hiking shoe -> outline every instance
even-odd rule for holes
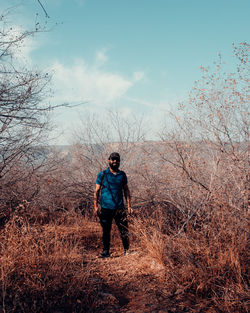
[[[126,249],[124,251],[124,256],[131,255],[135,254],[135,251],[131,251]]]
[[[100,256],[102,258],[106,258],[110,257],[109,251],[105,250],[103,250]]]

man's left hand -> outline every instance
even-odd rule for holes
[[[128,213],[131,214],[133,213],[133,211],[132,207],[128,207]]]

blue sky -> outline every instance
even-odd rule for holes
[[[18,29],[33,26],[37,20],[42,24],[47,23],[48,31],[29,39],[22,51],[24,59],[33,66],[41,68],[53,74],[52,87],[54,91],[50,101],[54,103],[68,102],[75,103],[87,101],[87,103],[77,108],[60,110],[53,115],[54,122],[58,125],[58,132],[63,132],[57,139],[57,143],[69,143],[71,136],[71,129],[79,122],[79,116],[92,113],[102,117],[106,109],[118,110],[125,118],[135,114],[143,114],[153,133],[161,123],[164,115],[168,115],[168,110],[174,110],[178,102],[184,100],[195,81],[201,77],[200,66],[211,66],[220,52],[228,68],[232,68],[232,44],[249,41],[250,21],[250,0],[102,0],[40,0],[47,12],[50,18],[46,19],[44,13],[37,0],[1,0],[0,10],[16,5],[14,14],[8,18]]]

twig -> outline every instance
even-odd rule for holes
[[[37,0],[43,10],[45,14],[46,18],[50,18],[47,12],[44,7],[40,1],[41,0]]]

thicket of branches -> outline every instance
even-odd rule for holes
[[[249,279],[247,269],[249,186],[249,83],[248,75],[249,67],[249,44],[243,43],[233,49],[237,64],[235,73],[228,73],[224,71],[221,58],[217,63],[214,70],[202,68],[203,76],[194,87],[187,102],[180,105],[178,112],[171,115],[176,122],[174,129],[170,132],[168,125],[162,130],[159,142],[147,142],[143,140],[143,124],[128,124],[119,116],[110,114],[109,128],[99,122],[88,119],[78,144],[79,159],[79,172],[90,171],[90,180],[94,181],[97,172],[102,169],[109,152],[113,150],[123,151],[122,167],[128,174],[135,208],[134,231],[139,243],[166,268],[165,281],[174,294],[178,289],[178,298],[187,303],[196,302],[195,309],[205,311],[214,310],[224,312],[247,312],[247,294],[249,290]],[[110,134],[116,134],[119,140],[110,140]],[[138,141],[130,140],[132,134],[137,134]]]
[[[84,301],[94,304],[96,292],[88,282],[91,269],[84,267],[85,272],[78,273],[83,268],[81,256],[94,239],[89,225],[96,225],[92,216],[92,196],[97,173],[107,167],[107,159],[111,151],[120,151],[122,169],[127,172],[135,210],[131,230],[137,246],[142,248],[164,267],[162,279],[178,302],[190,306],[194,312],[247,312],[247,299],[249,284],[247,269],[249,186],[249,62],[248,58],[249,46],[245,43],[235,47],[235,56],[238,61],[235,72],[228,74],[223,71],[222,62],[218,62],[214,72],[203,67],[203,77],[194,87],[187,102],[181,105],[177,114],[171,114],[177,125],[170,133],[168,126],[162,130],[160,140],[147,143],[142,120],[136,119],[129,121],[113,111],[108,113],[106,118],[87,117],[82,122],[82,131],[75,135],[76,143],[70,147],[65,157],[43,145],[43,141],[49,128],[49,112],[54,108],[46,102],[48,94],[49,75],[21,66],[15,59],[15,52],[25,39],[40,30],[17,32],[8,27],[2,15],[0,22],[0,191],[1,232],[0,259],[1,309],[6,312],[25,311],[35,312],[38,308],[45,312],[55,307],[53,297],[63,300],[64,306],[84,313]]]
[[[4,223],[19,204],[28,203],[34,203],[35,208],[50,211],[65,205],[63,196],[68,186],[62,176],[62,171],[66,177],[67,168],[62,158],[57,156],[48,145],[47,136],[52,127],[50,121],[50,112],[61,106],[68,106],[68,104],[53,105],[48,101],[51,94],[50,85],[51,76],[47,73],[34,68],[20,57],[20,52],[28,40],[44,30],[38,22],[32,30],[24,30],[8,23],[8,17],[12,14],[12,10],[7,10],[0,17],[0,222]],[[52,188],[55,183],[58,188]]]
[[[191,302],[196,301],[195,311],[242,312],[247,312],[247,295],[249,291],[249,274],[247,269],[249,241],[248,222],[249,197],[249,60],[249,45],[243,43],[234,50],[238,62],[235,73],[224,73],[221,61],[217,64],[215,72],[203,68],[204,75],[191,91],[189,101],[181,105],[178,114],[173,114],[176,124],[174,131],[163,130],[161,136],[162,142],[156,147],[157,163],[149,176],[154,178],[154,199],[158,200],[158,206],[145,228],[145,220],[135,222],[136,232],[141,229],[140,238],[150,253],[155,256],[166,269],[166,282],[172,291],[178,290],[178,298],[192,306]]]

